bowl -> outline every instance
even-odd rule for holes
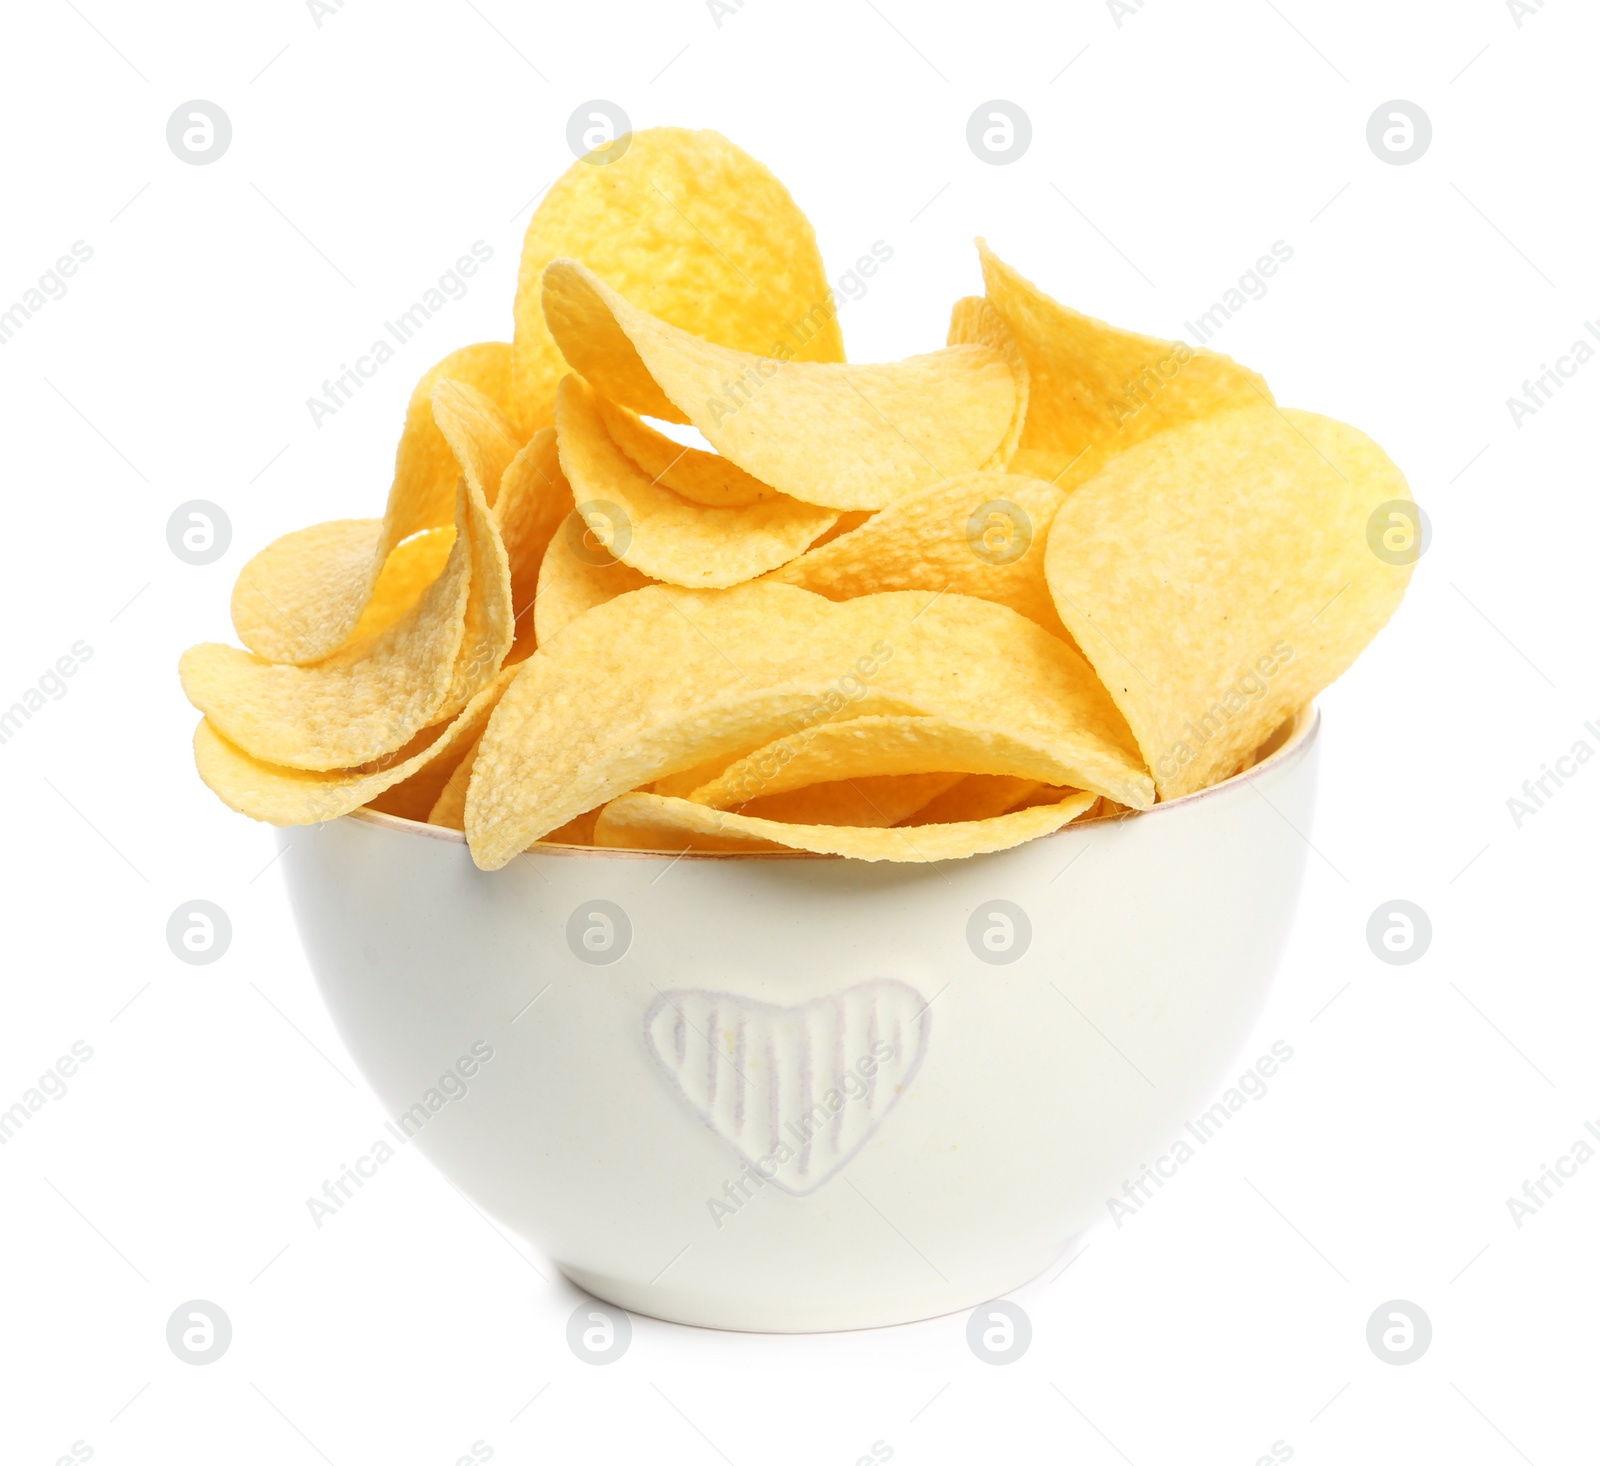
[[[493,874],[477,870],[459,833],[365,811],[280,838],[288,891],[306,950],[340,1035],[389,1115],[385,1146],[417,1146],[465,1195],[549,1256],[577,1286],[622,1308],[688,1324],[777,1333],[874,1327],[950,1313],[997,1297],[1044,1271],[1209,1101],[1252,1030],[1293,917],[1314,797],[1319,719],[1309,708],[1287,723],[1240,776],[1141,814],[1082,822],[1008,851],[934,864],[873,863],[786,853],[677,855],[538,845]]]

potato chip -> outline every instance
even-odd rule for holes
[[[875,716],[832,721],[786,736],[730,764],[717,775],[685,796],[694,802],[746,812],[748,803],[831,781],[892,775],[995,774],[1074,788],[1096,779],[1062,757],[1059,750],[1046,742],[1016,734],[1001,724],[933,716]],[[906,818],[917,806],[910,806],[898,818]]]
[[[496,675],[513,645],[516,619],[512,599],[509,559],[490,508],[496,504],[502,477],[520,449],[510,423],[492,401],[468,385],[442,380],[434,388],[434,411],[440,429],[459,460],[475,512],[467,516],[467,532],[471,545],[470,591],[465,612],[463,638],[452,683],[444,704],[449,711],[463,705]]]
[[[486,483],[497,482],[511,451],[503,417],[488,399],[467,386],[442,381],[434,391],[443,430],[463,456],[457,492],[456,538],[441,575],[406,613],[371,640],[352,644],[315,666],[273,664],[230,647],[207,643],[186,652],[179,667],[186,695],[222,735],[256,760],[297,769],[329,771],[355,767],[399,750],[422,728],[448,717],[494,678],[513,637],[506,555],[487,506]]]
[[[557,257],[577,258],[647,311],[696,335],[745,352],[775,355],[780,346],[801,361],[836,362],[845,359],[835,307],[811,225],[784,187],[766,168],[717,132],[656,128],[633,133],[570,167],[550,188],[531,219],[521,255],[515,310],[515,414],[526,435],[553,422],[555,386],[566,370],[541,311],[541,283],[546,267]]]
[[[517,663],[531,654],[536,644],[536,617],[534,611],[540,573],[550,542],[574,508],[571,492],[560,466],[553,427],[540,430],[506,468],[493,512],[508,559],[516,634],[507,662]]]
[[[750,580],[801,554],[838,516],[833,512],[780,495],[739,506],[718,508],[691,502],[656,484],[611,440],[591,389],[581,378],[569,375],[561,384],[556,402],[557,432],[561,463],[581,512],[588,506],[603,506],[615,536],[607,546],[617,558],[653,579],[683,586],[719,588]]]
[[[397,620],[416,603],[443,571],[456,537],[455,527],[451,526],[421,531],[399,545],[390,553],[351,639],[357,641],[374,636]],[[382,521],[364,521],[380,528]]]
[[[194,736],[194,754],[201,779],[230,807],[253,818],[280,826],[305,825],[336,818],[368,803],[405,782],[420,778],[431,765],[450,764],[452,754],[479,737],[492,709],[515,673],[509,669],[482,691],[449,722],[421,730],[405,747],[367,767],[314,771],[292,769],[255,760],[218,732],[208,720],[201,720]]]
[[[433,416],[432,393],[437,382],[449,379],[477,389],[499,404],[509,396],[511,349],[508,343],[482,343],[452,352],[425,374],[412,393],[398,449],[387,509],[383,521],[335,521],[282,536],[246,564],[235,585],[231,606],[234,627],[245,646],[268,661],[305,665],[322,660],[350,642],[393,549],[419,531],[451,525],[460,467]]]
[[[1357,430],[1314,414],[1258,406],[1185,424],[1131,448],[1070,494],[1051,528],[1046,561],[1049,584],[1063,619],[1126,717],[1165,800],[1228,778],[1281,723],[1342,673],[1391,615],[1404,593],[1412,567],[1385,562],[1369,544],[1369,518],[1385,502],[1411,499],[1403,477],[1378,446]]]
[[[989,462],[980,466],[995,470],[1003,470],[1009,465],[1019,446],[1030,395],[1030,381],[1027,363],[1006,321],[989,301],[982,297],[965,297],[955,303],[947,336],[947,345],[977,344],[990,348],[1002,355],[1017,387],[1017,399],[1011,422],[1005,436]]]
[[[787,849],[867,860],[926,862],[964,858],[976,854],[1004,850],[1059,829],[1078,817],[1096,801],[1092,794],[1074,794],[1057,803],[971,823],[878,829],[783,823],[715,810],[684,800],[632,792],[609,802],[602,810],[593,835],[596,846],[677,852],[685,850],[742,851]]]
[[[1237,406],[1270,404],[1273,399],[1262,378],[1225,356],[1180,342],[1165,342],[1116,328],[1059,304],[999,259],[978,240],[988,300],[1003,317],[1028,365],[1029,405],[1011,470],[1041,477],[1067,490],[1092,475],[1108,458],[1172,426]]]
[[[1084,771],[1083,786],[1144,805],[1154,792],[1122,720],[1087,666],[1072,648],[1006,607],[956,594],[886,593],[835,603],[793,587],[757,581],[717,593],[651,586],[593,608],[533,655],[503,700],[484,737],[469,790],[466,823],[475,861],[491,870],[574,815],[657,778],[835,717],[870,694],[896,705],[870,708],[996,723],[1056,750],[1063,763]]]
[[[988,463],[1007,437],[1019,391],[1001,353],[984,345],[963,345],[885,365],[848,365],[761,357],[702,340],[638,308],[579,263],[557,259],[545,272],[543,303],[550,328],[568,363],[601,394],[647,416],[692,423],[720,454],[761,482],[804,502],[841,509],[879,509],[903,494]]]
[[[545,646],[571,621],[596,606],[654,582],[630,566],[612,557],[608,549],[596,538],[580,516],[572,512],[549,543],[540,571],[534,605],[537,645]]]
[[[873,828],[886,828],[901,823],[963,778],[959,774],[919,773],[867,776],[813,784],[779,793],[759,796],[739,805],[735,812],[756,818],[786,823]]]
[[[613,441],[653,483],[696,503],[716,507],[732,507],[754,503],[775,496],[777,491],[758,481],[721,456],[693,447],[685,447],[646,424],[638,415],[595,394],[595,404]]]
[[[768,578],[841,600],[879,591],[914,589],[953,591],[1007,605],[1058,636],[1066,636],[1044,577],[1046,533],[1063,500],[1062,492],[1041,480],[1009,473],[970,472],[896,500],[856,530],[818,546],[770,573]]]
[[[476,741],[453,771],[427,816],[428,823],[460,831],[464,830],[465,802],[477,746]],[[592,846],[594,828],[601,810],[596,809],[580,815],[541,838],[538,844]]]
[[[1037,780],[1005,775],[980,775],[968,775],[907,818],[906,825],[956,823],[989,819],[1012,811],[1028,799],[1052,787]],[[1051,802],[1057,802],[1071,791],[1061,790]]]

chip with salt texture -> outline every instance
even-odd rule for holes
[[[188,648],[180,662],[180,676],[186,696],[231,743],[262,763],[306,770],[339,771],[380,759],[405,745],[419,730],[438,720],[445,710],[463,640],[471,564],[466,486],[462,483],[455,541],[443,572],[413,607],[371,640],[350,645],[312,667],[272,663],[233,647],[211,643]]]
[[[684,446],[644,422],[638,415],[596,394],[595,404],[614,443],[640,468],[650,481],[694,502],[715,507],[729,507],[754,503],[774,496],[778,492],[758,481],[721,456],[698,448]]]
[[[1271,404],[1272,398],[1263,378],[1225,356],[1180,342],[1162,341],[1117,328],[1058,303],[993,254],[980,239],[979,248],[988,300],[1004,319],[1029,368],[1029,401],[1017,452],[1009,466],[1071,489],[1114,455],[1174,425],[1244,405]]]
[[[505,552],[487,505],[486,484],[497,484],[512,451],[502,415],[487,398],[465,385],[441,382],[434,392],[444,431],[462,454],[457,488],[456,536],[442,573],[407,612],[368,641],[352,644],[312,667],[271,663],[231,647],[210,643],[188,649],[179,666],[185,694],[222,735],[256,760],[297,769],[326,771],[352,768],[396,752],[428,725],[446,719],[494,678],[511,643],[513,620]]]
[[[307,825],[333,819],[369,803],[411,781],[423,779],[431,766],[451,767],[452,756],[479,737],[493,707],[514,674],[508,669],[471,701],[451,722],[422,730],[405,747],[367,767],[321,771],[296,770],[254,759],[219,733],[208,720],[201,720],[194,737],[194,753],[200,777],[229,807],[252,818],[280,826]],[[415,814],[399,808],[392,811],[416,818]]]
[[[411,395],[395,461],[395,471],[383,520],[334,521],[296,531],[273,542],[246,564],[235,585],[230,608],[235,630],[246,647],[268,661],[305,665],[325,659],[352,640],[391,552],[417,532],[451,525],[460,466],[434,417],[432,395],[438,382],[451,379],[477,389],[499,405],[509,398],[511,347],[508,343],[480,343],[451,353],[424,374]]]
[[[677,853],[687,850],[727,851],[787,849],[873,861],[882,860],[916,863],[955,859],[1007,849],[1058,830],[1080,816],[1096,802],[1092,794],[1076,793],[1059,802],[970,823],[886,828],[860,828],[784,823],[716,810],[689,801],[650,794],[631,793],[610,801],[601,812],[593,834],[596,846]]]
[[[1259,406],[1184,424],[1127,451],[1070,494],[1050,530],[1046,562],[1049,583],[1061,616],[1127,719],[1165,800],[1232,776],[1278,727],[1343,672],[1395,611],[1410,579],[1411,565],[1387,563],[1368,545],[1368,520],[1382,504],[1412,499],[1403,476],[1377,445],[1354,428],[1311,413]]]
[[[477,747],[475,743],[454,769],[427,815],[427,823],[464,832],[465,804]],[[582,814],[541,838],[539,845],[554,844],[592,846],[594,827],[600,811],[596,809]]]
[[[808,503],[840,509],[878,509],[907,492],[989,463],[1008,436],[1019,391],[1001,353],[985,345],[960,345],[891,363],[866,365],[770,359],[724,347],[687,333],[639,308],[575,260],[557,260],[545,271],[543,300],[550,329],[569,364],[601,394],[647,416],[692,423],[720,454],[766,485]]]
[[[573,164],[548,190],[529,223],[522,250],[515,307],[515,412],[525,434],[552,423],[556,385],[567,369],[547,327],[541,304],[541,282],[546,267],[558,257],[578,258],[644,309],[693,334],[747,352],[772,356],[780,346],[802,361],[835,362],[845,359],[835,306],[812,227],[783,185],[767,168],[717,132],[665,127],[632,132],[610,148]]]
[[[1141,806],[1154,792],[1124,723],[1086,663],[1071,647],[1008,608],[956,593],[886,592],[836,604],[794,587],[756,581],[720,593],[649,586],[588,611],[530,659],[486,729],[468,796],[466,826],[476,863],[490,870],[579,812],[667,775],[836,717],[847,710],[925,714],[1002,724],[1020,737],[1036,739],[1083,774],[1082,785]]]
[[[610,548],[620,560],[655,580],[691,587],[721,588],[752,579],[798,556],[837,519],[836,512],[780,495],[742,505],[718,508],[690,501],[654,483],[609,435],[592,389],[581,378],[568,375],[561,384],[556,403],[557,432],[561,463],[580,510],[590,504],[614,506],[620,516]]]
[[[1060,490],[1038,479],[1010,473],[971,472],[898,499],[855,530],[809,550],[767,576],[841,601],[877,591],[916,589],[957,592],[1007,605],[1058,636],[1066,636],[1045,580],[1044,559],[1047,531],[1064,498]]]
[[[587,611],[628,592],[638,590],[654,582],[633,568],[615,558],[575,510],[549,542],[540,570],[533,609],[538,646],[547,645],[564,627]]]

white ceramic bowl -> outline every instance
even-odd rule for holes
[[[416,1144],[465,1194],[539,1247],[581,1288],[625,1308],[676,1321],[743,1330],[811,1331],[886,1325],[950,1312],[997,1297],[1041,1272],[1213,1095],[1255,1022],[1293,913],[1314,797],[1318,719],[1308,710],[1257,767],[1219,786],[1131,818],[1081,823],[1006,852],[926,866],[786,855],[681,855],[539,847],[494,874],[475,869],[460,834],[362,811],[308,836],[285,831],[283,863],[301,934],[337,1027],[392,1119],[391,1144]]]

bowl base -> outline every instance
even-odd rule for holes
[[[986,1281],[986,1286],[942,1284],[912,1293],[870,1299],[830,1300],[808,1297],[719,1294],[625,1281],[561,1264],[560,1270],[574,1285],[598,1299],[634,1313],[672,1323],[730,1331],[780,1334],[852,1331],[908,1324],[963,1312],[1010,1293],[1042,1275],[1058,1258],[1076,1246],[1082,1232],[1022,1268]]]

